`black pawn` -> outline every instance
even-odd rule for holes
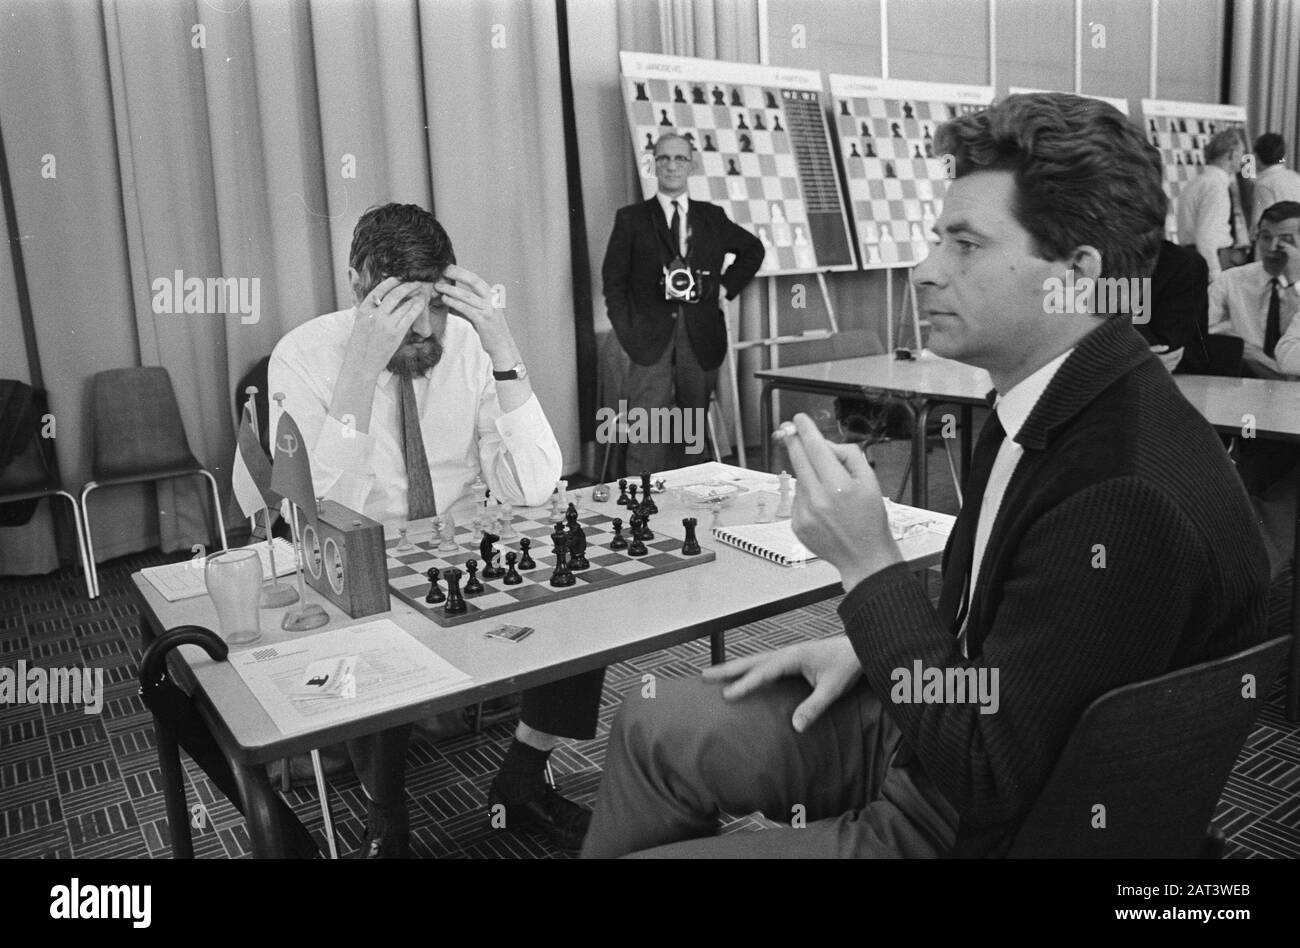
[[[629,510],[633,510],[637,507],[638,503],[637,497],[638,493],[638,486],[634,483],[629,485],[628,486],[628,504]]]
[[[530,554],[531,539],[524,537],[519,542],[521,553],[519,561],[519,569],[526,571],[536,568],[536,564]]]
[[[646,508],[645,512],[651,515],[657,514],[659,509],[653,499],[651,488],[651,474],[644,470],[641,475],[642,483],[642,505]]]
[[[518,558],[517,554],[512,551],[505,554],[505,559],[507,566],[506,573],[502,581],[506,585],[516,585],[521,584],[523,580],[516,568]]]
[[[628,541],[622,534],[623,522],[621,518],[615,518],[612,523],[613,536],[608,547],[612,550],[626,549],[628,546]]]
[[[447,599],[443,610],[448,614],[458,614],[467,612],[467,606],[460,588],[461,571],[455,567],[447,569],[445,575],[448,585]]]
[[[426,576],[429,580],[431,585],[424,601],[428,604],[435,604],[444,602],[447,598],[438,585],[440,570],[436,568],[431,568],[426,571]]]
[[[774,116],[773,123],[772,131],[776,132],[785,131],[781,123],[779,114],[778,116]]]
[[[627,550],[628,555],[634,557],[639,557],[647,555],[648,550],[640,535],[642,524],[644,518],[639,514],[635,514],[631,519],[632,535],[633,539]]]
[[[701,549],[696,536],[697,519],[692,517],[682,519],[682,523],[685,530],[685,537],[681,551],[683,555],[691,556],[701,554]]]
[[[686,101],[683,90],[680,86],[675,86],[674,93],[674,103],[685,103]]]
[[[761,112],[755,112],[754,114],[753,127],[752,125],[753,130],[766,130],[766,126],[763,120],[763,116]]]
[[[468,573],[468,578],[464,587],[464,593],[468,596],[476,595],[484,592],[484,587],[477,575],[479,565],[477,560],[471,558],[464,564]]]
[[[628,484],[626,479],[620,479],[618,483],[620,494],[616,502],[618,505],[626,507],[629,503],[628,490]]]
[[[731,104],[734,106],[743,106],[743,101],[738,90],[732,87],[731,92]]]

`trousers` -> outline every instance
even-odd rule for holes
[[[599,707],[605,672],[603,668],[570,677],[553,683],[523,691],[520,719],[535,730],[556,736],[579,740],[595,737]],[[348,751],[359,779],[370,799],[382,806],[395,806],[402,803],[405,783],[405,757],[412,725],[406,724],[372,735],[347,742]]]
[[[897,766],[892,762],[902,735],[865,682],[840,698],[801,735],[792,728],[791,714],[812,690],[803,680],[786,677],[734,702],[722,698],[722,686],[699,679],[659,682],[653,697],[629,693],[615,720],[607,748],[605,768],[591,826],[582,851],[583,857],[722,858],[938,857],[950,851],[956,838],[958,815],[916,764]],[[745,815],[758,812],[791,828],[717,836],[719,814]]]
[[[661,409],[679,408],[681,423],[673,437],[666,437],[662,426],[649,432],[656,436],[652,442],[629,440],[626,458],[627,475],[634,478],[644,471],[655,473],[703,462],[706,458],[704,448],[707,438],[707,413],[718,375],[717,370],[704,370],[698,362],[685,327],[685,320],[692,317],[687,313],[678,316],[672,340],[658,361],[646,367],[629,360],[624,392],[629,410],[638,408],[645,412]],[[694,436],[688,444],[687,434]]]

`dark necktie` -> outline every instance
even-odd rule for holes
[[[672,200],[673,214],[671,222],[671,228],[674,253],[681,254],[681,219],[679,211],[679,206],[676,200]]]
[[[973,558],[974,545],[983,498],[997,455],[1005,438],[1005,432],[995,409],[990,415],[982,429],[975,448],[967,481],[963,490],[964,501],[949,542],[947,565],[945,569],[938,610],[939,619],[954,636],[958,633],[968,608],[968,592],[972,578],[970,574]]]
[[[408,477],[408,520],[414,520],[434,516],[437,511],[428,463],[422,437],[412,378],[404,375],[400,377],[400,416],[403,438],[402,443],[403,455]]]
[[[1279,282],[1277,278],[1272,278],[1270,282],[1271,292],[1267,316],[1263,349],[1266,356],[1273,358],[1276,346],[1281,336]]]

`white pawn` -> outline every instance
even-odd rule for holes
[[[782,471],[779,477],[779,500],[776,512],[776,518],[788,518],[792,516],[792,501],[791,478],[788,472]]]
[[[454,517],[449,513],[443,517],[439,518],[442,522],[438,529],[438,536],[440,541],[437,547],[438,553],[453,553],[459,550],[455,540],[456,528]]]
[[[515,539],[517,535],[513,525],[513,508],[511,504],[506,503],[501,505],[498,512],[500,527],[498,531],[500,537],[503,541]]]

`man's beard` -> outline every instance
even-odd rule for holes
[[[416,378],[425,375],[440,361],[443,351],[440,341],[435,334],[425,339],[408,334],[408,337],[390,359],[386,367],[388,371],[400,377]]]

